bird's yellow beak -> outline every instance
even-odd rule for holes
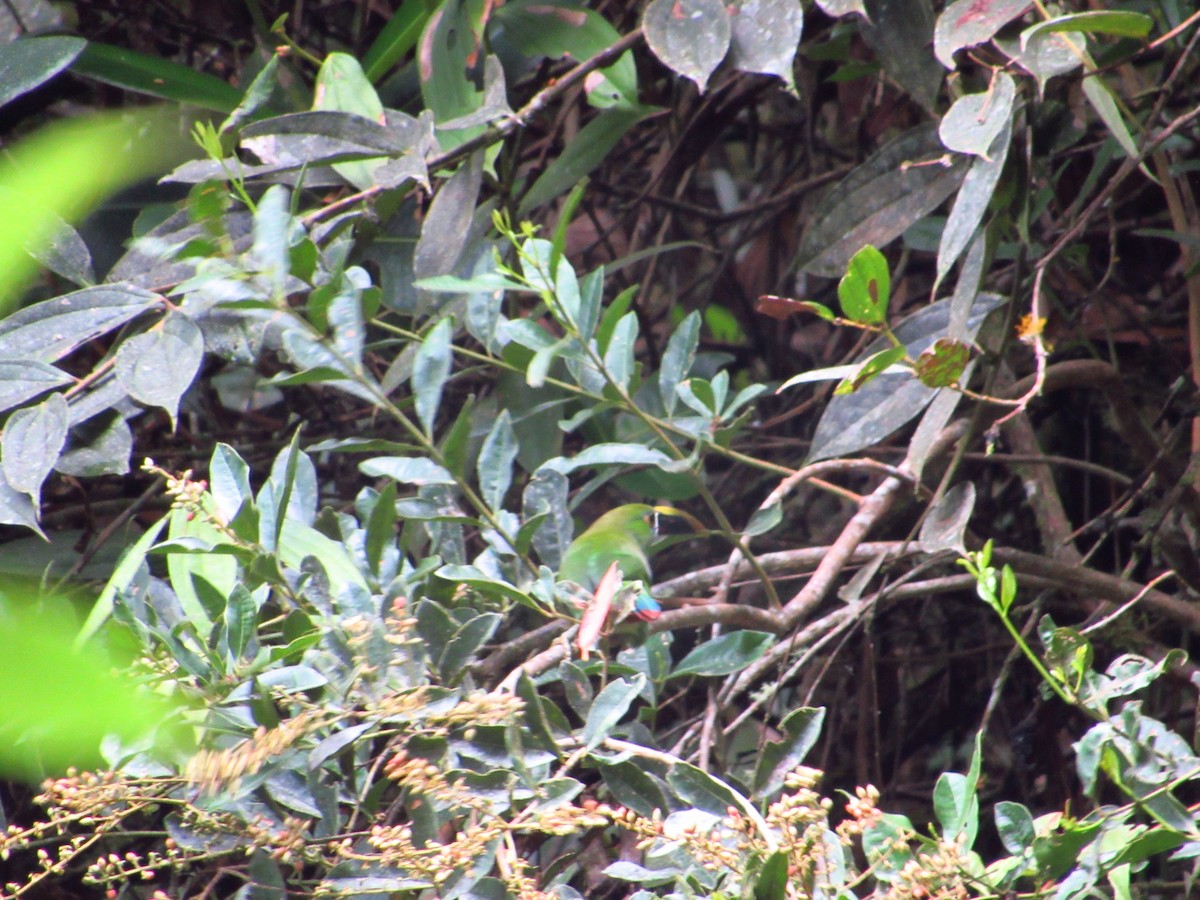
[[[700,520],[688,512],[675,508],[667,506],[653,506],[652,508],[656,515],[665,515],[682,518],[688,523],[697,534],[703,534],[707,532],[706,528]]]

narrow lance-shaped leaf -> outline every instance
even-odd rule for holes
[[[646,679],[644,675],[639,673],[630,680],[619,678],[609,683],[594,700],[588,713],[583,734],[586,749],[595,748],[609,736],[614,728],[624,716],[633,702],[645,687]]]
[[[512,469],[518,449],[508,409],[501,412],[485,439],[480,451],[477,468],[481,495],[491,510],[496,511],[503,509],[504,498],[512,482]]]
[[[417,415],[428,436],[432,437],[434,425],[444,386],[450,374],[452,362],[451,343],[452,333],[452,320],[448,317],[440,320],[423,339],[414,360],[412,381]]]
[[[676,328],[668,342],[667,347],[663,355],[658,377],[660,396],[668,416],[673,414],[677,400],[676,388],[690,372],[698,345],[701,320],[699,312],[693,309]]]

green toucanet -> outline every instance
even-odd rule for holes
[[[602,515],[572,541],[563,556],[559,571],[560,578],[574,582],[589,591],[593,591],[611,563],[615,561],[620,566],[624,580],[650,580],[650,567],[647,551],[654,538],[653,519],[656,509],[648,504],[627,504],[615,508]]]

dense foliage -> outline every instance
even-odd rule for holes
[[[266,2],[200,4],[173,23],[84,2],[63,9],[30,0],[7,6],[0,92],[17,143],[0,177],[0,292],[13,309],[0,323],[1,572],[39,582],[2,600],[16,661],[0,662],[1,765],[42,785],[2,792],[4,897],[71,884],[124,897],[939,897],[1185,894],[1199,847],[1194,667],[1185,656],[1200,625],[1194,390],[1200,375],[1200,219],[1194,189],[1198,17],[1185,1],[1048,4],[1023,0],[653,0],[645,6],[533,0],[322,4],[290,18]],[[78,619],[68,639],[40,632],[37,617]],[[80,105],[122,107],[99,117],[63,115]]]

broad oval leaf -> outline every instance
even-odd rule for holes
[[[958,382],[970,358],[970,348],[962,342],[947,338],[939,338],[934,344],[919,355],[914,366],[914,372],[921,383],[934,388],[951,386]]]
[[[846,273],[838,283],[838,298],[845,316],[853,321],[868,324],[878,324],[886,319],[890,295],[890,273],[886,259],[875,247],[868,245],[857,251],[848,264]]]
[[[137,335],[122,343],[117,352],[114,367],[117,377],[132,398],[143,404],[164,409],[175,423],[181,397],[190,386],[200,368],[204,353],[204,339],[200,328],[187,315],[171,314],[156,329]]]
[[[730,46],[732,32],[729,14],[721,0],[652,0],[645,10],[643,27],[647,42],[654,54],[669,68],[695,82],[701,93],[705,90],[709,77],[725,56]]]
[[[61,394],[55,393],[37,406],[18,410],[11,415],[5,425],[0,443],[0,465],[8,485],[13,489],[37,499],[42,484],[53,469],[65,444],[69,422],[68,404]]]
[[[1004,25],[1023,14],[1030,6],[1029,0],[957,0],[945,9],[938,18],[934,34],[934,51],[937,58],[947,69],[955,69],[954,54],[959,50],[977,45],[991,39]]]
[[[989,158],[991,149],[997,138],[1010,123],[1016,94],[1015,81],[1008,74],[1001,72],[996,75],[990,90],[966,95],[958,99],[942,119],[939,126],[939,135],[945,147],[954,151]]]
[[[947,161],[934,123],[913,129],[889,143],[858,167],[829,192],[813,213],[797,254],[797,268],[822,277],[840,278],[854,253],[864,246],[884,247],[940,204],[958,188],[966,174],[966,161],[958,158]]]
[[[740,671],[763,655],[776,641],[775,635],[763,632],[744,630],[718,637],[702,644],[691,651],[671,673],[670,678],[689,676],[721,676]]]
[[[731,20],[730,62],[736,68],[744,71],[775,75],[783,79],[790,88],[794,89],[793,62],[803,32],[803,10],[798,0],[742,0],[733,6]]]
[[[133,446],[132,431],[124,418],[114,412],[109,415],[107,424],[100,418],[75,427],[71,430],[68,447],[59,458],[54,468],[61,473],[78,477],[94,477],[107,474],[125,475],[129,470],[129,461]]]

